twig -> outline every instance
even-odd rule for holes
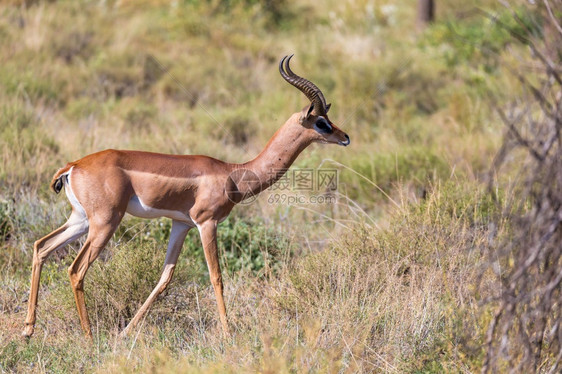
[[[547,10],[552,22],[555,26],[560,34],[562,34],[562,28],[558,22],[557,21],[551,9],[548,1],[547,0],[543,0],[544,3],[547,9]]]

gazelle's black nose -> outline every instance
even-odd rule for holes
[[[339,144],[345,146],[349,145],[350,143],[350,139],[348,135],[346,134],[345,133],[345,138],[348,140],[344,141],[340,141]]]

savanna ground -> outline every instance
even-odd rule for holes
[[[504,138],[505,126],[495,108],[503,110],[520,98],[525,84],[512,73],[533,58],[512,33],[540,39],[540,8],[517,2],[510,8],[493,1],[468,2],[437,0],[436,23],[417,31],[414,1],[379,2],[358,0],[316,2],[307,0],[265,1],[226,1],[126,2],[60,1],[0,6],[0,371],[5,372],[444,372],[478,372],[485,363],[488,326],[493,319],[502,276],[515,264],[509,259],[490,264],[490,255],[514,231],[504,213],[513,190],[502,188],[502,182],[519,178],[515,167],[504,167],[500,173],[492,167]],[[52,255],[42,271],[36,334],[28,341],[20,337],[27,307],[33,242],[62,224],[71,210],[66,199],[47,188],[53,173],[67,162],[106,148],[133,149],[179,154],[205,154],[235,163],[254,158],[285,119],[306,105],[304,96],[281,79],[276,67],[281,57],[294,52],[293,69],[317,84],[332,104],[330,119],[351,136],[351,147],[315,145],[304,151],[293,167],[300,169],[335,169],[339,170],[335,204],[286,204],[265,190],[257,201],[236,209],[218,229],[231,338],[223,339],[200,242],[194,229],[188,236],[171,285],[130,337],[119,340],[118,335],[154,287],[160,275],[171,225],[167,219],[149,221],[128,217],[85,277],[86,299],[93,329],[93,343],[83,337],[66,271],[80,246],[80,241]],[[514,166],[525,156],[515,152],[507,162]],[[531,83],[539,80],[531,68],[524,73]],[[547,354],[545,367],[557,358]],[[495,17],[474,10],[476,5]]]

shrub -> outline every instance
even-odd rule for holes
[[[511,71],[523,85],[521,96],[512,103],[507,110],[498,109],[498,113],[507,128],[504,140],[491,173],[499,177],[490,181],[509,192],[509,200],[504,214],[512,227],[512,234],[504,238],[489,252],[490,268],[497,271],[500,288],[490,299],[495,310],[488,327],[486,346],[487,356],[483,366],[483,373],[500,371],[507,367],[519,372],[559,372],[562,359],[562,342],[560,305],[562,301],[562,278],[560,270],[562,266],[562,113],[562,77],[560,73],[562,66],[562,33],[554,19],[548,16],[549,9],[539,8],[544,15],[543,23],[551,29],[548,37],[535,39],[518,32],[512,32],[512,36],[526,45],[532,53],[523,63],[536,65],[536,75],[532,81],[523,66]],[[555,14],[559,15],[562,10],[559,3],[551,2]],[[521,22],[521,18],[514,12],[513,20]]]
[[[290,276],[290,298],[278,298],[279,306],[299,313],[302,319],[313,318],[321,321],[323,332],[319,341],[328,343],[338,340],[338,334],[354,338],[354,356],[364,362],[376,362],[374,352],[393,358],[391,363],[405,371],[416,369],[429,370],[431,362],[438,360],[442,371],[450,361],[464,360],[468,366],[477,367],[482,357],[482,350],[475,349],[484,337],[484,331],[479,327],[482,321],[471,316],[478,308],[472,289],[479,273],[473,270],[482,259],[480,253],[485,246],[490,235],[497,235],[488,225],[497,216],[497,209],[490,196],[475,186],[462,186],[450,182],[442,186],[432,188],[421,205],[413,205],[396,215],[386,230],[373,234],[372,228],[359,226],[328,249],[300,258]],[[466,356],[462,358],[450,345],[459,346]]]

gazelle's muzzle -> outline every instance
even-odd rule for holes
[[[330,124],[332,127],[333,132],[328,136],[326,140],[331,143],[334,143],[342,146],[346,146],[350,144],[350,139],[348,135],[332,123],[330,121]]]
[[[346,146],[350,144],[350,139],[348,135],[346,134],[344,134],[344,135],[346,139],[347,140],[343,141],[340,140],[338,144],[344,146]]]

